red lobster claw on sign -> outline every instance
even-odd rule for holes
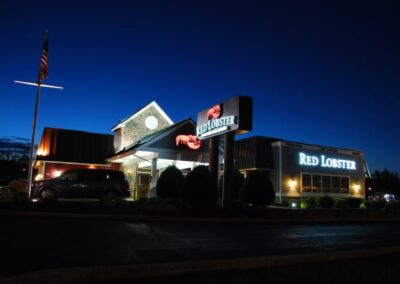
[[[207,118],[208,120],[213,119],[219,118],[221,114],[221,109],[220,105],[216,105],[214,106],[208,110],[207,114]]]
[[[194,135],[180,135],[176,136],[176,144],[177,146],[180,144],[186,145],[191,149],[196,150],[200,148],[201,146],[201,141]]]

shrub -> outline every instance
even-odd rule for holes
[[[304,197],[306,198],[302,198],[300,202],[300,208],[305,209],[316,208],[316,201],[314,197]]]
[[[327,195],[324,196],[318,199],[318,206],[322,208],[329,209],[329,208],[333,208],[334,204],[334,202],[333,198]]]
[[[359,208],[362,202],[362,200],[358,198],[347,198],[346,201],[349,209],[350,208]]]
[[[196,166],[186,177],[184,182],[184,186],[182,194],[182,199],[185,204],[191,207],[196,208],[215,208],[217,204],[217,183],[215,179],[214,179],[206,166]]]
[[[369,201],[365,201],[361,202],[361,203],[359,208],[361,209],[365,209],[373,207],[371,206],[371,202]]]
[[[232,190],[233,200],[237,200],[239,199],[240,191],[242,185],[245,179],[243,174],[238,170],[235,170],[233,174],[233,181]]]
[[[239,200],[240,192],[241,187],[244,181],[244,176],[239,170],[235,170],[233,173],[232,193],[232,200],[235,201]],[[223,175],[220,179],[219,186],[219,192],[222,192],[223,182]]]
[[[274,202],[275,196],[275,192],[273,186],[271,182],[265,173],[256,171],[250,172],[247,177],[244,181],[241,188],[240,193],[240,202],[244,203],[256,205],[270,205]]]
[[[14,180],[7,185],[7,189],[12,201],[16,206],[20,207],[24,207],[28,205],[29,203],[29,199],[27,189],[27,185],[26,181]]]
[[[184,177],[181,171],[177,167],[173,166],[169,166],[161,175],[157,182],[156,189],[156,193],[158,197],[167,198],[172,198],[176,199],[180,198],[180,195],[183,190],[184,181]]]
[[[7,185],[7,189],[9,193],[14,194],[23,193],[28,194],[27,191],[27,184],[25,181],[15,180],[14,180]]]
[[[392,210],[396,210],[400,209],[400,202],[388,202],[390,203],[385,203],[384,208],[387,209]]]
[[[346,199],[347,198],[338,198],[336,199],[335,200],[335,208],[341,209],[345,209],[349,208],[348,203]]]

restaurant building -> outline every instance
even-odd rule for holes
[[[113,135],[101,134],[54,128],[45,128],[38,147],[35,166],[38,171],[37,179],[46,179],[58,176],[66,170],[76,168],[109,168],[123,171],[130,182],[133,199],[156,197],[155,188],[158,178],[164,169],[171,165],[176,165],[185,175],[198,165],[208,165],[209,144],[207,139],[199,140],[196,136],[196,124],[190,117],[175,124],[154,100],[116,124],[112,129]],[[290,198],[328,195],[334,197],[348,197],[365,198],[365,181],[366,167],[364,155],[361,151],[286,141],[282,139],[258,136],[235,141],[234,150],[234,167],[242,172],[245,176],[252,171],[262,171],[269,177],[274,186],[278,203]],[[223,165],[223,143],[221,143],[219,161]]]
[[[365,161],[363,152],[357,150],[338,148],[287,141],[282,139],[256,136],[236,141],[235,148],[236,167],[246,175],[252,171],[263,171],[269,177],[273,184],[278,202],[288,199],[311,196],[318,197],[326,195],[333,197],[346,197],[365,198],[365,176],[369,174]]]

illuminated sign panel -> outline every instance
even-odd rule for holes
[[[316,156],[312,155],[308,155],[300,151],[299,156],[299,165],[302,165],[315,167],[332,168],[341,169],[352,170],[356,170],[356,162],[352,160],[341,159],[337,158],[330,157],[323,155]]]
[[[215,105],[209,109],[203,111],[198,114],[198,118],[196,132],[196,136],[200,139],[204,139],[223,134],[232,131],[238,134],[244,133],[250,131],[252,128],[252,97],[236,96],[222,103]]]

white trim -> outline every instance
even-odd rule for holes
[[[128,122],[135,118],[140,114],[152,107],[156,108],[156,109],[161,115],[169,124],[169,125],[173,125],[174,124],[172,120],[169,117],[155,101],[153,101],[146,106],[135,113],[124,121],[118,124],[113,128],[112,127],[112,131],[114,131],[125,126]]]

